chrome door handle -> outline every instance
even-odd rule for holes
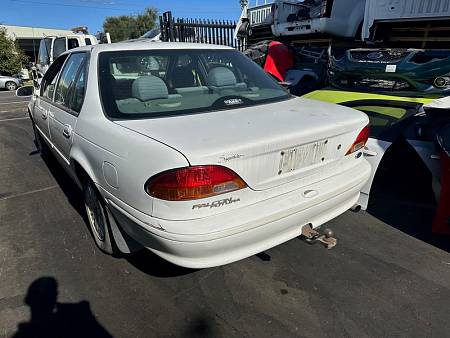
[[[64,125],[63,131],[63,135],[67,138],[71,138],[70,137],[72,133],[72,127],[69,125]]]

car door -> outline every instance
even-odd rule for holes
[[[48,113],[52,103],[57,79],[65,60],[66,56],[61,56],[63,57],[57,59],[51,66],[46,73],[41,82],[40,89],[40,95],[35,96],[35,103],[34,108],[32,112],[34,122],[37,129],[47,142],[47,143],[51,144],[49,126]]]
[[[442,126],[447,124],[450,119],[448,110],[440,109],[435,109],[426,107],[423,114],[416,119],[415,123],[410,126],[405,133],[405,137],[407,141],[415,150],[431,173],[432,175],[432,186],[437,202],[439,199],[439,194],[441,190],[441,184],[440,182],[442,174],[441,155],[441,150],[437,142],[437,137]]]
[[[49,123],[51,139],[55,150],[62,163],[68,165],[70,164],[70,150],[72,145],[73,135],[79,113],[84,100],[86,83],[88,56],[88,52],[77,52],[71,54],[66,61],[59,77],[55,92],[53,103],[49,111]]]
[[[366,184],[362,189],[362,200],[359,201],[363,207],[367,205],[372,185],[378,168],[387,150],[403,133],[406,127],[413,122],[413,118],[421,109],[421,104],[408,102],[384,100],[360,100],[342,103],[341,104],[361,111],[365,113],[369,116],[371,129],[371,135],[364,149],[364,157],[368,160],[372,167],[372,173],[370,178]]]

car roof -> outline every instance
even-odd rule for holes
[[[64,54],[81,51],[94,51],[98,52],[109,51],[121,51],[144,50],[174,50],[201,49],[218,50],[216,49],[225,50],[234,50],[234,48],[226,46],[220,45],[207,44],[195,43],[173,42],[161,42],[147,41],[143,39],[140,39],[136,41],[130,41],[107,44],[102,44],[85,46],[76,48],[65,52]]]

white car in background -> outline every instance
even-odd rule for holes
[[[336,105],[292,97],[259,67],[238,51],[224,46],[178,43],[153,43],[138,41],[78,48],[64,53],[51,65],[29,104],[29,110],[42,153],[51,151],[83,191],[88,218],[96,244],[107,253],[132,251],[137,243],[176,265],[194,268],[210,267],[229,263],[253,255],[301,235],[304,226],[316,228],[356,205],[362,188],[370,175],[370,166],[361,154],[368,137],[368,117],[361,112]]]

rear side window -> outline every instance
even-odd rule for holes
[[[86,90],[87,78],[87,60],[85,60],[80,69],[77,76],[73,86],[71,98],[69,105],[69,108],[78,114],[81,110],[84,100]]]
[[[85,67],[87,58],[87,53],[75,53],[70,55],[69,59],[66,62],[63,69],[57,85],[55,96],[55,103],[59,104],[67,108],[72,109],[74,103],[78,108],[79,102],[75,104],[71,96],[73,89],[78,88],[78,90],[83,92],[83,98],[84,96],[84,89],[86,77],[84,74],[81,78],[81,81],[77,81],[80,79],[79,74],[83,74],[83,67]]]

